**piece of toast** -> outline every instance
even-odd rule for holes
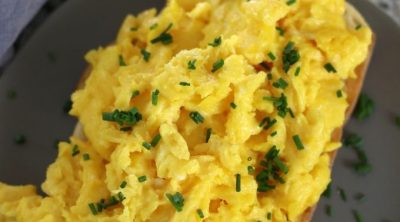
[[[366,72],[368,68],[372,54],[375,43],[375,36],[373,36],[371,45],[369,47],[369,52],[367,57],[365,61],[356,68],[356,72],[357,78],[351,79],[346,80],[345,89],[347,96],[347,100],[349,105],[347,109],[345,114],[346,122],[350,118],[353,111],[357,103],[358,98],[360,94],[364,80]],[[349,27],[355,27],[359,25],[370,27],[368,24],[359,12],[351,5],[347,2],[346,8],[345,19]],[[299,221],[300,222],[310,222],[312,218],[317,205],[309,208],[304,212]],[[73,136],[80,139],[85,140],[85,136],[81,125],[78,121],[73,133]],[[332,141],[341,141],[344,125],[342,127],[335,130],[332,135]],[[83,87],[86,79],[90,73],[90,68],[87,68],[83,74],[77,86],[78,89]],[[330,153],[330,166],[332,169],[337,152],[337,150]]]

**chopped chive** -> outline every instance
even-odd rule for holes
[[[197,211],[196,211],[199,217],[199,218],[203,219],[204,217],[203,211],[201,209],[197,209]]]
[[[295,116],[291,108],[289,108],[288,107],[287,112],[290,114],[291,118],[295,118]]]
[[[295,1],[297,0],[289,0],[285,3],[290,6],[291,5],[297,2]]]
[[[267,79],[270,80],[272,80],[273,79],[273,75],[270,73],[267,74]]]
[[[240,174],[236,174],[236,192],[240,192],[241,190],[241,175]]]
[[[395,119],[395,123],[400,129],[400,116],[396,116]]]
[[[17,92],[14,90],[8,90],[7,93],[7,98],[11,100],[15,99],[17,96]]]
[[[362,26],[363,25],[359,24],[355,27],[355,30],[358,30],[362,28]]]
[[[255,168],[253,166],[249,166],[247,167],[248,173],[249,174],[254,174],[255,172]]]
[[[346,135],[343,141],[343,144],[346,146],[356,148],[361,148],[363,145],[363,139],[358,135],[354,133],[349,133],[351,134]]]
[[[177,211],[179,212],[182,211],[184,204],[184,199],[181,193],[177,192],[173,195],[168,193],[166,195],[168,199],[176,210]]]
[[[26,137],[22,134],[17,134],[19,135],[15,136],[14,140],[15,144],[20,145],[22,145],[26,143]]]
[[[138,90],[134,90],[131,95],[131,99],[132,99],[140,95],[140,91]]]
[[[159,134],[157,134],[152,140],[150,143],[152,147],[156,147],[159,142],[161,139],[161,135]]]
[[[219,37],[215,38],[212,43],[207,44],[211,46],[213,47],[217,47],[221,45],[222,41],[222,39],[220,35]]]
[[[124,196],[122,192],[118,192],[117,196],[119,201],[120,202],[121,202],[127,198]]]
[[[64,113],[68,114],[69,112],[72,108],[72,104],[73,104],[71,100],[69,99],[64,103],[63,108]]]
[[[284,79],[280,78],[277,80],[277,81],[272,84],[275,88],[279,88],[283,89],[287,88],[288,84]]]
[[[91,204],[88,204],[88,206],[90,210],[93,215],[97,215],[98,212],[97,211],[96,207],[93,203],[89,203]]]
[[[277,131],[275,131],[271,133],[271,137],[275,137],[277,135]]]
[[[158,27],[158,23],[155,23],[150,26],[150,30],[153,30]]]
[[[268,56],[273,62],[276,58],[276,57],[272,52],[270,52],[269,51]]]
[[[354,199],[359,202],[363,202],[366,198],[365,194],[361,193],[358,193],[354,195]]]
[[[278,32],[280,36],[284,36],[285,32],[283,28],[280,27],[276,27],[276,29]]]
[[[211,128],[207,128],[206,133],[206,143],[208,143],[210,139],[212,133],[212,129]]]
[[[336,94],[338,98],[342,98],[343,96],[343,94],[341,90],[337,90]]]
[[[196,68],[196,61],[197,61],[195,58],[194,60],[190,60],[188,63],[188,69],[193,70],[197,69]]]
[[[134,107],[130,109],[132,110],[126,111],[121,111],[117,109],[112,112],[111,113],[107,112],[102,113],[102,119],[105,121],[115,122],[119,124],[122,128],[129,127],[133,126],[142,119],[142,115],[138,112],[137,108]]]
[[[141,54],[144,60],[147,62],[149,61],[151,54],[151,53],[147,51],[147,50],[143,48],[142,50],[141,48]]]
[[[171,22],[168,26],[160,35],[153,39],[151,41],[152,44],[156,44],[156,43],[160,42],[164,45],[168,45],[172,43],[173,42],[173,38],[171,34],[167,32],[172,28],[173,24]]]
[[[237,107],[237,106],[233,101],[232,103],[231,101],[230,106],[232,109],[236,109]]]
[[[331,205],[326,205],[325,208],[325,212],[327,216],[331,217],[332,215],[332,209]]]
[[[299,76],[301,69],[300,67],[297,67],[295,71],[295,76]]]
[[[325,68],[327,72],[332,73],[337,73],[337,71],[334,66],[330,63],[326,63],[324,66],[324,68]]]
[[[268,212],[267,214],[267,218],[268,220],[272,220],[272,212]]]
[[[130,31],[138,31],[139,28],[137,27],[132,27],[131,26]]]
[[[159,90],[157,88],[154,92],[153,90],[151,97],[152,101],[152,105],[156,106],[158,103]]]
[[[290,41],[291,42],[288,42],[283,51],[282,58],[283,65],[283,69],[287,74],[292,65],[293,65],[299,61],[300,59],[300,55],[298,51],[295,47],[295,43]]]
[[[74,145],[72,149],[72,156],[75,156],[79,154],[80,152],[79,147],[76,145]]]
[[[357,222],[363,222],[363,220],[360,214],[357,210],[352,210],[352,212],[353,216],[356,221]]]
[[[126,181],[122,181],[120,185],[120,188],[123,189],[127,186],[127,182]]]
[[[211,71],[213,73],[220,69],[224,66],[224,60],[222,59],[220,59],[216,61],[213,65],[213,67]]]
[[[122,66],[127,66],[127,65],[122,55],[119,55],[119,65]]]
[[[342,201],[346,202],[347,200],[347,196],[344,190],[345,189],[343,189],[339,187],[337,188],[339,189],[337,189],[342,200]]]
[[[84,153],[82,156],[83,160],[86,161],[90,160],[90,155],[88,153]]]
[[[190,118],[197,124],[203,123],[204,121],[204,117],[198,112],[191,112],[189,115]]]
[[[304,148],[304,146],[299,136],[300,135],[295,135],[294,137],[293,135],[293,140],[298,150],[303,150]]]
[[[138,176],[138,181],[141,183],[145,182],[147,179],[147,177],[145,176],[140,176],[139,178]]]
[[[180,82],[179,85],[184,86],[190,86],[191,84],[187,82]]]
[[[322,196],[327,197],[325,198],[330,198],[331,196],[332,189],[331,186],[331,181],[327,186],[325,190],[322,194]]]
[[[150,150],[152,148],[151,144],[147,143],[148,142],[143,142],[142,145],[145,149]]]
[[[273,160],[276,165],[283,173],[287,174],[289,170],[288,168],[279,158],[275,157]]]
[[[364,120],[368,118],[372,113],[374,110],[374,103],[372,99],[367,95],[363,93],[362,93],[359,98],[354,112],[354,116],[358,119],[360,120]]]

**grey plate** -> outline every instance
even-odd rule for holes
[[[62,108],[72,92],[85,66],[83,56],[87,50],[112,42],[121,22],[126,14],[139,12],[144,9],[163,5],[163,0],[143,1],[121,0],[117,1],[101,0],[70,0],[59,10],[39,29],[5,72],[0,81],[0,181],[12,184],[40,184],[44,179],[47,166],[53,161],[57,154],[54,142],[58,139],[68,139],[77,120],[64,114]],[[352,208],[359,210],[367,222],[396,221],[400,221],[400,191],[400,179],[398,171],[400,167],[400,130],[394,124],[394,114],[400,114],[400,86],[399,60],[400,44],[400,31],[396,24],[371,4],[361,0],[353,0],[354,4],[365,16],[378,36],[375,52],[367,78],[364,90],[373,98],[376,104],[376,112],[366,123],[352,120],[347,127],[347,131],[355,131],[364,137],[366,150],[374,168],[369,176],[357,176],[345,165],[350,161],[354,161],[357,157],[348,149],[342,149],[338,157],[334,170],[334,190],[339,186],[346,190],[348,200],[345,204],[334,191],[330,200],[323,199],[313,221],[355,221],[351,213]],[[24,146],[14,145],[13,138],[20,133],[26,134],[27,142]],[[366,200],[362,203],[358,203],[352,197],[359,192],[366,194]],[[14,100],[6,99],[8,89],[15,89],[18,97]],[[324,208],[328,203],[332,206],[333,216],[329,219],[324,212]],[[48,53],[54,54],[55,59],[49,58]]]

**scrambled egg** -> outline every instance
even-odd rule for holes
[[[345,0],[301,0],[295,1],[272,0],[171,0],[158,16],[155,8],[126,18],[113,45],[91,51],[85,56],[91,68],[84,86],[72,95],[73,107],[71,114],[78,117],[86,138],[71,137],[70,142],[60,142],[58,158],[47,170],[47,178],[41,187],[47,196],[37,195],[34,186],[12,186],[0,183],[0,221],[251,221],[298,221],[306,209],[315,205],[330,180],[329,152],[339,147],[340,143],[331,139],[332,132],[343,125],[347,106],[345,84],[347,78],[356,78],[355,68],[366,59],[372,34],[368,27],[350,27],[344,19]]]

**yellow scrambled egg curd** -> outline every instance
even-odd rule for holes
[[[12,186],[0,183],[0,221],[94,221],[98,222],[119,221],[174,221],[178,222],[199,221],[271,221],[275,222],[298,221],[305,210],[316,204],[330,180],[329,152],[339,147],[340,143],[331,139],[332,132],[343,125],[347,106],[345,86],[346,78],[356,78],[355,70],[366,58],[372,35],[370,28],[349,26],[344,19],[345,0],[170,0],[159,15],[152,9],[126,18],[113,45],[90,51],[85,57],[90,65],[90,72],[83,86],[72,95],[73,107],[71,114],[78,118],[86,138],[72,137],[69,143],[60,143],[58,158],[48,169],[42,188],[47,195],[43,197],[37,194],[33,186]]]

